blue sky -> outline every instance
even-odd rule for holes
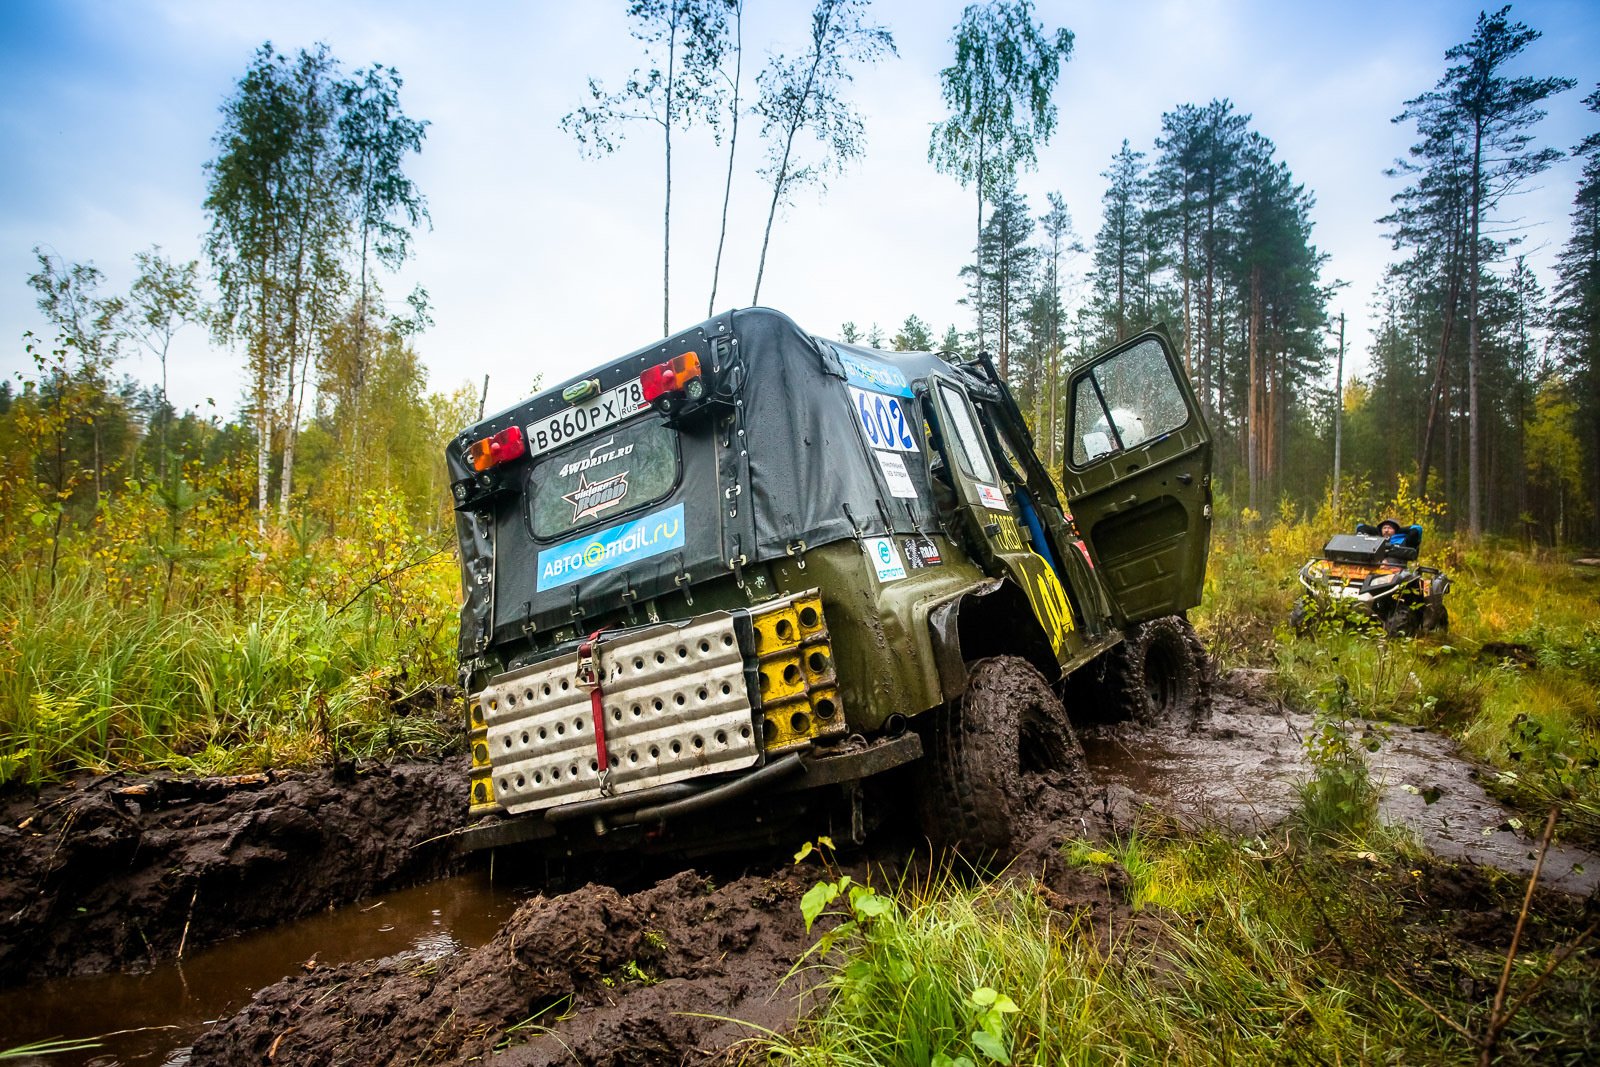
[[[263,40],[287,51],[325,41],[348,71],[376,61],[399,68],[406,112],[433,123],[410,172],[429,200],[434,228],[418,237],[415,258],[387,288],[396,299],[418,282],[431,291],[436,326],[416,342],[438,389],[490,377],[490,407],[514,402],[540,373],[549,383],[654,340],[660,333],[660,145],[641,134],[603,161],[584,160],[557,122],[582,101],[589,76],[617,85],[638,61],[621,3],[116,0],[0,0],[0,138],[10,151],[0,174],[0,373],[24,369],[22,331],[44,329],[26,281],[35,244],[70,261],[94,261],[113,289],[127,286],[134,253],[155,243],[180,258],[200,256],[205,176],[220,105]],[[1037,211],[1050,190],[1062,191],[1084,239],[1097,231],[1104,171],[1123,138],[1150,154],[1163,110],[1226,96],[1277,144],[1280,156],[1317,199],[1314,240],[1330,256],[1326,276],[1349,282],[1332,306],[1349,314],[1355,363],[1367,341],[1368,302],[1391,252],[1376,223],[1400,184],[1382,172],[1409,144],[1411,131],[1388,120],[1443,73],[1445,49],[1469,37],[1479,6],[1464,3],[1048,2],[1038,16],[1078,35],[1058,89],[1059,131],[1021,187]],[[761,300],[829,336],[846,320],[893,329],[912,312],[942,329],[968,323],[957,270],[971,257],[974,198],[926,162],[927,130],[942,117],[937,80],[961,3],[878,0],[875,16],[895,33],[901,56],[858,73],[852,95],[867,125],[868,153],[822,195],[802,191],[775,231]],[[1512,14],[1545,34],[1522,59],[1518,72],[1575,76],[1580,87],[1552,101],[1539,140],[1566,149],[1597,125],[1580,100],[1600,79],[1600,3],[1550,0],[1515,4]],[[705,318],[724,158],[705,136],[690,133],[675,142],[674,329]],[[740,177],[718,310],[749,302],[765,209],[753,122],[741,128]],[[233,410],[241,389],[240,357],[190,330],[173,354],[173,400]],[[1525,221],[1528,253],[1548,286],[1548,264],[1565,239],[1576,167],[1567,160],[1508,206]],[[808,5],[749,0],[746,80],[769,52],[800,47]],[[159,376],[154,358],[129,355],[121,369],[148,382]]]

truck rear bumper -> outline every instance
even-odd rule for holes
[[[922,756],[920,737],[909,732],[835,754],[789,753],[764,766],[714,782],[672,783],[618,796],[574,802],[517,817],[491,818],[452,834],[457,852],[469,852],[528,842],[548,841],[560,837],[597,839],[618,828],[659,826],[671,820],[717,808],[736,800],[854,782],[911,762]]]

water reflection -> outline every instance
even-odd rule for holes
[[[490,884],[487,872],[475,871],[424,886],[382,895],[271,930],[249,934],[190,955],[183,963],[165,962],[142,974],[112,974],[47,980],[0,992],[0,1049],[49,1038],[103,1038],[100,1049],[12,1061],[26,1067],[172,1065],[187,1063],[187,1047],[213,1022],[236,1013],[258,989],[310,968],[407,953],[423,961],[487,943],[527,893],[523,888]]]

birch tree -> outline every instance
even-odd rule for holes
[[[633,23],[632,36],[646,47],[646,64],[634,70],[620,91],[610,93],[593,77],[588,82],[590,102],[563,116],[561,126],[578,141],[582,151],[591,156],[605,156],[615,151],[632,123],[642,122],[655,126],[661,134],[663,150],[663,334],[671,332],[671,238],[674,131],[691,128],[697,121],[716,121],[719,71],[726,51],[730,0],[630,0],[626,13]]]
[[[755,111],[762,121],[761,135],[767,146],[767,163],[760,171],[772,189],[751,303],[758,304],[774,222],[780,207],[789,204],[796,189],[810,184],[825,188],[826,181],[865,151],[864,126],[854,107],[841,94],[851,79],[850,64],[875,62],[884,55],[898,55],[891,31],[864,21],[869,0],[819,0],[812,12],[808,47],[797,56],[775,55],[758,78],[759,96]],[[804,132],[817,148],[809,154],[799,139]]]
[[[962,186],[975,186],[977,205],[975,248],[984,240],[983,204],[1003,185],[1012,181],[1017,170],[1035,167],[1038,147],[1048,143],[1058,119],[1052,96],[1061,65],[1070,58],[1074,37],[1064,28],[1051,33],[1034,20],[1031,0],[998,1],[966,6],[954,33],[955,61],[940,73],[941,93],[951,115],[933,129],[927,157],[939,173],[954,174]],[[975,302],[980,311],[977,333],[978,348],[984,348],[982,274]]]

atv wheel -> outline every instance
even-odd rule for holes
[[[1425,633],[1437,632],[1443,634],[1448,633],[1449,625],[1449,616],[1447,607],[1442,603],[1428,602],[1422,609],[1420,632]]]
[[[922,731],[926,754],[919,784],[919,804],[924,830],[936,848],[952,850],[979,867],[1010,858],[1015,821],[1024,801],[1024,774],[1060,771],[1081,779],[1085,764],[1082,749],[1054,692],[1031,664],[1019,657],[999,656],[970,663],[965,695],[959,700],[928,714]]]
[[[1396,601],[1381,621],[1387,637],[1412,637],[1423,627],[1424,609]]]
[[[1315,604],[1311,597],[1301,596],[1293,606],[1288,620],[1293,633],[1298,637],[1306,637],[1312,633]]]
[[[1165,616],[1145,623],[1128,632],[1122,644],[1110,654],[1114,657],[1107,675],[1110,695],[1121,716],[1148,725],[1178,722],[1193,724],[1209,714],[1209,659],[1188,621],[1176,616]]]

